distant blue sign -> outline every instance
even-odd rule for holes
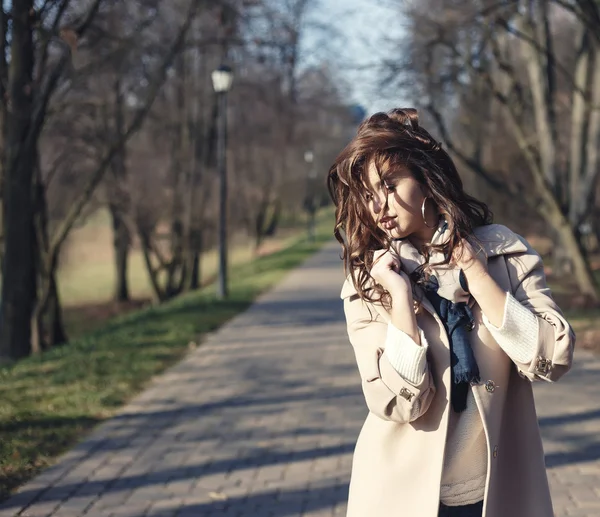
[[[356,124],[360,124],[365,118],[367,113],[366,109],[360,105],[356,104],[351,106],[350,106],[349,110],[351,114],[353,122]]]

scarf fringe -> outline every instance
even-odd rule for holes
[[[468,371],[463,372],[455,374],[454,379],[455,384],[466,383],[468,384],[473,383],[480,383],[481,380],[479,372],[474,374]]]

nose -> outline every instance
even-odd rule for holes
[[[372,205],[373,211],[376,215],[380,213],[384,207],[384,203],[379,199],[379,196],[380,195],[376,194],[372,196]]]

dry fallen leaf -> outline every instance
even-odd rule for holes
[[[76,32],[72,29],[60,29],[60,38],[64,40],[70,47],[73,53],[76,49],[78,41],[78,36]]]

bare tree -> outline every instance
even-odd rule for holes
[[[19,114],[11,123],[13,98],[9,97],[8,121],[4,175],[6,187],[3,192],[4,209],[5,255],[3,267],[2,330],[0,334],[0,356],[4,359],[18,358],[43,348],[45,333],[43,329],[44,316],[50,307],[55,316],[59,314],[55,275],[60,249],[70,231],[93,196],[104,175],[131,136],[140,128],[165,78],[170,65],[183,46],[188,29],[200,4],[200,0],[192,0],[184,21],[171,43],[161,57],[154,59],[152,80],[148,82],[122,133],[115,136],[99,163],[92,169],[59,223],[49,229],[45,198],[46,186],[41,183],[46,175],[36,172],[39,142],[53,98],[58,99],[57,91],[62,94],[69,91],[73,78],[66,75],[72,52],[78,41],[85,42],[84,34],[91,26],[100,9],[101,0],[96,0],[88,6],[78,6],[69,12],[70,2],[66,1],[45,13],[50,18],[45,21],[60,37],[58,51],[49,46],[53,32],[35,49],[33,31],[37,23],[37,15],[30,3],[12,3],[12,15],[23,22],[12,36],[10,84],[18,100]],[[63,27],[62,17],[67,15],[74,21]],[[99,35],[96,31],[90,31],[89,44]],[[50,327],[55,329],[59,322],[54,316]],[[13,66],[16,61],[23,63],[20,67]]]
[[[37,161],[38,145],[50,99],[68,62],[70,54],[70,44],[85,33],[99,8],[100,0],[96,0],[84,8],[73,13],[74,22],[65,27],[61,27],[62,18],[70,3],[66,0],[47,12],[46,24],[40,27],[49,34],[39,40],[39,50],[34,41],[34,29],[39,26],[38,16],[45,14],[35,11],[33,0],[20,0],[11,3],[10,14],[13,23],[10,38],[10,68],[8,73],[7,94],[3,99],[3,118],[6,122],[3,169],[3,202],[4,248],[2,298],[2,326],[0,330],[0,358],[17,358],[27,355],[30,350],[31,317],[36,297],[36,205],[33,190]],[[57,41],[59,45],[58,51],[54,52],[51,43]],[[2,54],[0,60],[6,60],[8,55]],[[54,53],[58,55],[53,60],[49,55]],[[6,61],[0,68],[7,70]],[[3,44],[5,49],[7,44],[5,39]],[[3,35],[9,37],[6,30]]]
[[[306,171],[302,156],[308,146],[314,147],[321,166],[348,136],[331,128],[345,125],[347,109],[336,86],[340,81],[318,69],[302,67],[301,45],[308,15],[316,0],[293,0],[284,4],[269,0],[176,0],[168,3],[157,0],[88,0],[76,3],[69,0],[45,1],[36,12],[34,2],[13,2],[8,10],[0,10],[1,43],[10,62],[0,59],[0,83],[5,104],[0,106],[3,224],[2,328],[0,332],[0,360],[12,360],[65,341],[56,273],[63,245],[74,227],[101,205],[110,210],[114,235],[117,300],[128,298],[126,258],[132,245],[140,245],[157,300],[163,300],[201,285],[200,254],[216,244],[215,98],[209,73],[226,60],[238,71],[229,114],[231,137],[228,151],[231,177],[230,219],[234,238],[248,232],[259,243],[277,230],[282,215],[299,214],[306,187]],[[13,19],[10,36],[7,30],[9,19]]]

